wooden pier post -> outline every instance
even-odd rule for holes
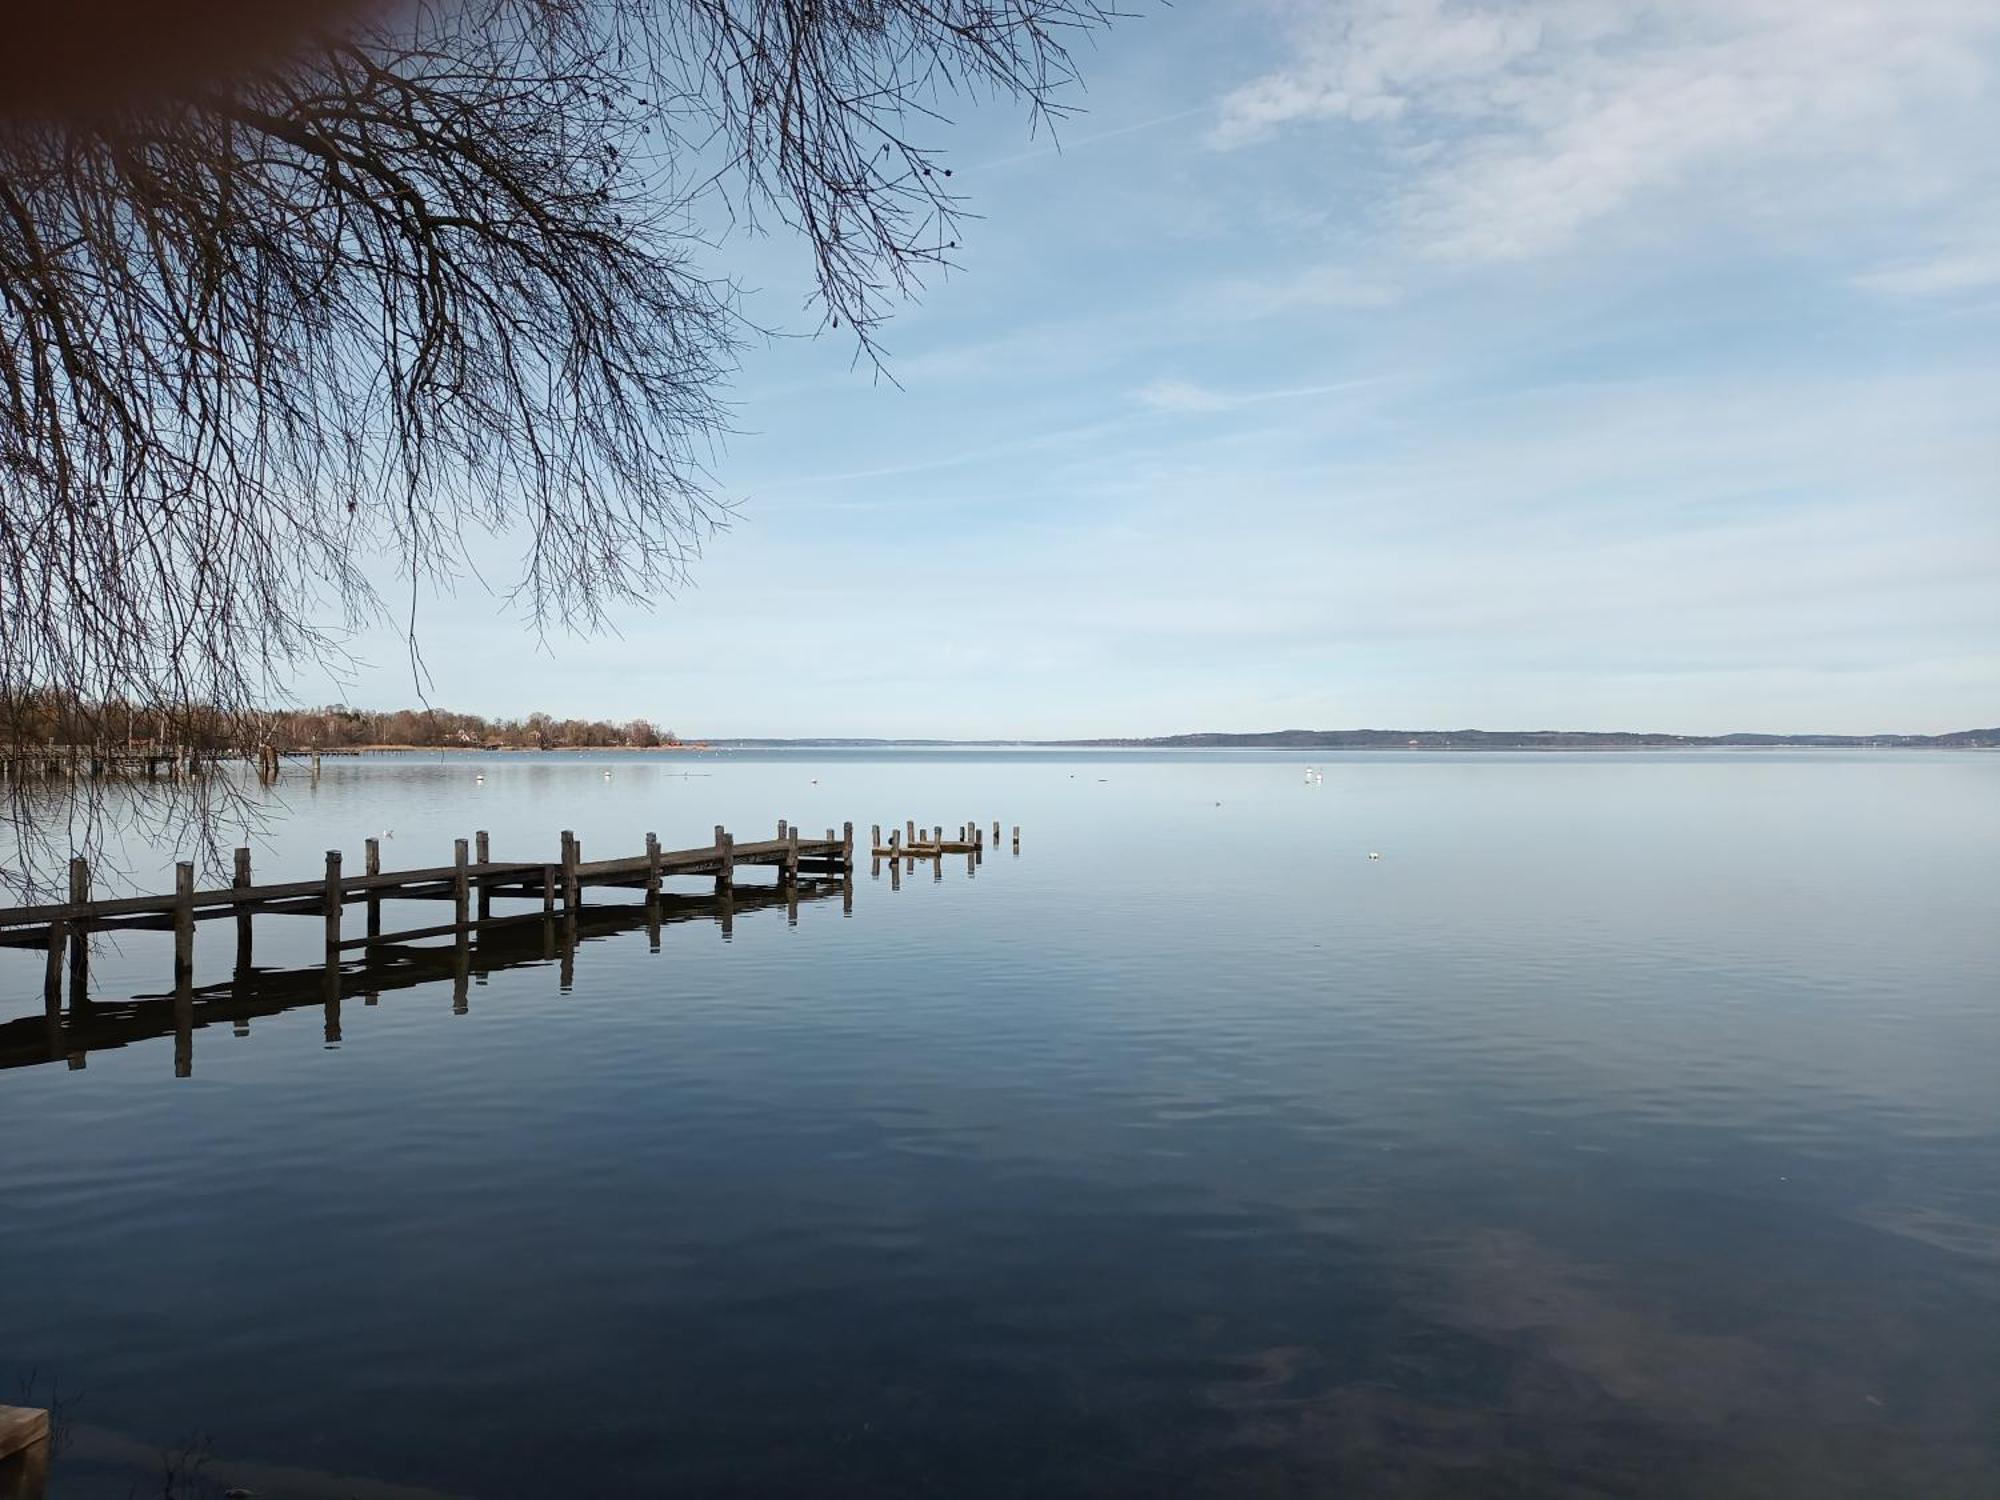
[[[370,889],[366,897],[366,935],[377,938],[381,933],[381,897],[378,890]],[[380,844],[377,838],[368,838],[364,844],[364,873],[371,877],[380,875]]]
[[[787,848],[782,857],[782,861],[779,867],[779,883],[788,888],[796,888],[799,870],[799,840],[796,828],[791,828],[786,835]]]
[[[235,916],[236,934],[236,950],[235,969],[240,972],[249,969],[253,962],[253,931],[252,908],[246,903],[237,905]],[[240,892],[249,890],[252,885],[252,860],[250,848],[243,847],[234,850],[233,888]]]
[[[992,838],[994,846],[997,848],[1001,840],[1001,824],[999,820],[995,820],[993,824]]]
[[[788,823],[783,819],[779,819],[777,823],[777,829],[776,836],[778,842],[784,842],[787,837]]]
[[[190,862],[178,862],[175,867],[174,930],[174,980],[177,990],[190,982],[193,969],[194,918],[192,899],[194,890],[194,865]]]
[[[476,864],[483,866],[491,862],[489,832],[481,830],[475,833],[474,859]],[[478,887],[477,902],[477,916],[483,921],[490,917],[492,898],[490,888],[483,880]]]
[[[580,879],[577,868],[580,862],[579,846],[573,831],[564,830],[562,834],[562,863],[563,895],[565,910],[573,912],[579,904],[580,892]]]
[[[326,852],[324,899],[325,941],[328,965],[337,963],[341,936],[343,897],[341,883],[342,853],[336,849]]]
[[[719,895],[733,892],[733,861],[734,839],[721,825],[716,825],[715,834],[719,860],[719,868],[716,879],[716,890]]]
[[[881,827],[879,823],[871,826],[871,851],[882,847]]]
[[[542,872],[543,878],[543,915],[548,918],[553,915],[555,908],[557,870],[555,866],[545,865]]]
[[[194,865],[188,861],[176,864],[174,989],[173,1002],[174,1038],[174,1074],[177,1079],[191,1078],[193,1053],[193,995],[192,991],[194,920],[192,900],[194,888]]]
[[[69,971],[70,1005],[73,1015],[80,1004],[88,1005],[89,939],[86,924],[80,920],[69,923]],[[70,904],[74,906],[87,905],[91,896],[88,861],[80,857],[71,859],[69,867],[69,884]]]
[[[453,888],[455,923],[460,927],[464,926],[470,918],[470,892],[468,871],[469,848],[467,839],[459,838],[454,841],[454,865]]]
[[[851,878],[853,871],[854,847],[854,824],[850,821],[845,821],[842,828],[842,856],[845,874]]]
[[[648,864],[646,896],[649,906],[656,906],[661,894],[661,856],[660,843],[657,833],[649,831],[646,835],[646,855]],[[657,932],[654,933],[654,944],[657,949]]]
[[[1012,829],[1012,851],[1018,855],[1020,848],[1021,834],[1020,825],[1014,825]]]
[[[904,843],[906,847],[917,842],[916,826],[912,818],[906,822]]]

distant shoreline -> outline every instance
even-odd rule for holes
[[[441,753],[588,754],[686,754],[743,749],[1018,749],[1026,750],[1241,749],[1310,751],[1519,752],[1734,750],[2000,749],[2000,728],[1933,735],[1761,735],[1685,736],[1614,732],[1382,731],[1286,731],[1264,734],[1205,733],[1160,737],[1059,740],[811,737],[785,739],[764,737],[720,738],[658,746],[517,746],[382,744],[336,747],[316,752],[335,755]]]

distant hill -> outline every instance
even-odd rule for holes
[[[1037,748],[1251,748],[1317,750],[1368,749],[1452,750],[1456,751],[1723,748],[1893,748],[2000,749],[2000,727],[1931,735],[1736,734],[1700,736],[1637,732],[1434,730],[1290,730],[1256,733],[1203,732],[1144,738],[1102,738],[1063,740],[968,740],[859,738],[758,739],[715,737],[708,742],[714,746],[854,748],[1007,746]]]
[[[1076,747],[1484,750],[1560,749],[1782,748],[2000,748],[2000,727],[1932,735],[1735,734],[1700,736],[1637,732],[1433,730],[1291,730],[1247,734],[1208,732],[1135,739],[1110,738],[1053,742]]]

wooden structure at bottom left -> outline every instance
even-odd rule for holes
[[[50,1446],[50,1414],[44,1409],[0,1406],[0,1500],[42,1500],[46,1493]]]

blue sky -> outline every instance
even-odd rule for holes
[[[716,468],[742,515],[700,561],[694,587],[606,640],[534,642],[477,583],[425,602],[419,622],[437,704],[476,710],[653,717],[688,734],[1021,736],[1352,726],[1925,732],[2000,722],[2000,17],[1991,0],[1198,0],[1126,22],[1083,56],[1088,89],[1057,153],[1010,108],[966,107],[938,133],[975,212],[957,270],[885,334],[898,387],[873,381],[838,334],[751,349],[734,390],[740,428]],[[735,239],[718,260],[754,286],[759,317],[804,331],[803,280],[791,246]],[[301,688],[380,707],[412,700],[408,663],[393,636],[366,636],[355,680]]]

